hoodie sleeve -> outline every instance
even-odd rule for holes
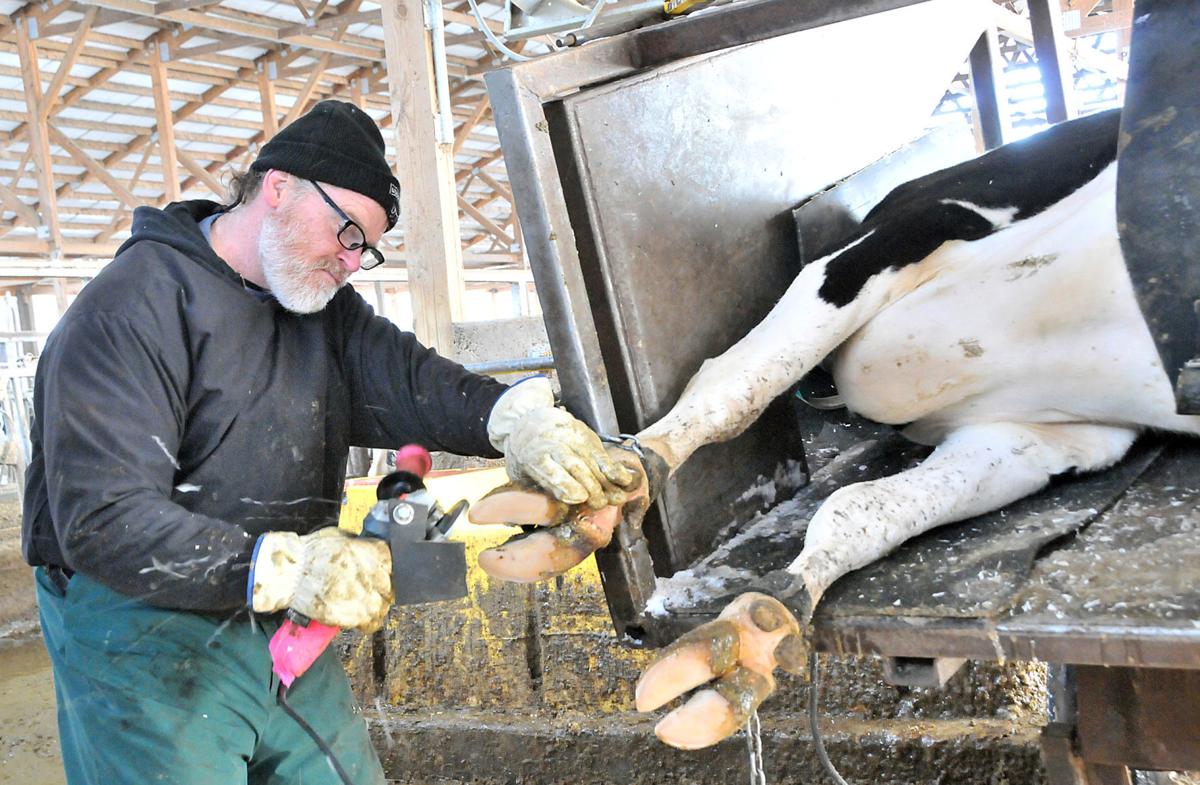
[[[343,344],[341,350],[344,375],[351,392],[352,410],[351,443],[362,446],[393,448],[414,441],[430,449],[493,458],[499,455],[488,439],[487,420],[496,401],[508,388],[504,384],[466,370],[463,366],[420,344],[413,334],[402,331],[386,319],[376,315],[360,296],[350,291],[342,303]]]
[[[178,470],[177,454],[187,416],[186,395],[190,363],[179,324],[167,324],[168,316],[91,311],[64,320],[54,332],[39,362],[36,407],[41,424],[49,512],[67,565],[117,591],[158,606],[203,611],[226,611],[244,606],[249,563],[255,539],[237,525],[190,512],[171,501]]]

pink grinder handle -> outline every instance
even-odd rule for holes
[[[294,680],[305,672],[339,632],[338,628],[311,621],[305,626],[298,625],[290,619],[286,619],[270,640],[269,647],[274,671],[286,687],[290,687]]]

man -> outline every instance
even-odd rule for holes
[[[232,206],[197,200],[135,210],[131,238],[74,303],[50,337],[39,363],[23,529],[23,553],[35,572],[43,629],[53,663],[64,761],[69,784],[339,782],[324,754],[278,706],[267,644],[289,606],[326,625],[375,631],[392,601],[388,547],[379,541],[349,537],[336,529],[348,446],[395,447],[414,441],[436,450],[490,456],[505,453],[511,473],[537,481],[567,503],[621,502],[631,473],[605,456],[597,436],[554,404],[544,378],[508,388],[439,356],[379,317],[345,283],[351,272],[383,261],[375,244],[397,220],[399,188],[386,163],[382,135],[368,115],[350,104],[327,100],[277,134],[236,184]],[[328,649],[288,692],[288,701],[326,743],[354,783],[382,783],[383,775],[339,663]]]

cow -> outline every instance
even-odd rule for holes
[[[935,448],[921,464],[897,474],[840,488],[823,503],[809,522],[803,547],[772,594],[741,594],[713,621],[676,640],[644,673],[635,692],[638,710],[653,711],[694,688],[703,688],[659,722],[655,732],[665,743],[688,749],[708,746],[735,732],[774,687],[773,669],[803,670],[813,609],[836,579],[885,555],[910,538],[935,527],[998,509],[1045,487],[1055,475],[1104,469],[1121,459],[1140,432],[1148,429],[1200,435],[1200,417],[1176,414],[1172,388],[1134,294],[1119,244],[1115,204],[1119,109],[1075,119],[895,188],[867,216],[844,247],[805,266],[770,313],[731,349],[701,365],[670,412],[636,435],[645,457],[641,485],[625,509],[571,510],[532,507],[528,491],[507,489],[476,506],[479,521],[561,524],[480,555],[483,569],[511,580],[533,580],[559,573],[605,543],[621,517],[640,515],[663,481],[699,447],[736,436],[807,372],[825,360],[848,409],[869,419],[901,428],[904,437]]]

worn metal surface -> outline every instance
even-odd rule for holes
[[[565,407],[603,434],[620,432],[608,385],[608,375],[599,345],[598,334],[580,267],[577,246],[541,96],[551,91],[536,71],[519,76],[512,68],[487,73],[486,83],[527,250],[545,320]],[[640,528],[620,526],[613,545],[596,555],[613,587],[607,594],[611,617],[619,631],[634,618],[655,584],[653,563]],[[603,49],[580,70],[596,78],[612,70],[601,61],[611,51],[622,63],[624,50],[609,43],[624,37],[602,41]]]
[[[565,98],[559,112],[547,112],[594,321],[621,430],[636,431],[666,413],[702,360],[726,349],[763,317],[799,269],[786,211],[806,196],[888,152],[913,135],[979,32],[974,15],[940,3],[860,19],[816,31],[792,34],[666,66]],[[644,529],[658,572],[671,572],[709,549],[717,530],[762,510],[762,500],[744,491],[762,480],[776,480],[776,498],[786,498],[799,474],[779,469],[801,454],[784,434],[793,434],[787,405],[777,405],[737,440],[700,450],[674,477]],[[942,35],[918,57],[906,56],[899,70],[855,77],[862,46],[882,57],[898,26],[920,25],[936,12]],[[836,65],[840,79],[803,80],[794,75]],[[870,100],[843,101],[849,83],[870,85]],[[840,111],[813,124],[809,107],[836,105]]]
[[[701,361],[734,343],[764,315],[799,268],[781,221],[764,231],[778,214],[815,185],[783,172],[803,172],[804,148],[788,143],[804,121],[798,108],[783,112],[770,96],[779,94],[778,76],[788,60],[781,39],[587,92],[564,101],[564,118],[584,213],[576,223],[591,240],[579,249],[595,307],[603,312],[602,349],[608,359],[609,381],[625,431],[636,431],[663,415]],[[660,572],[685,564],[710,544],[714,530],[726,520],[755,513],[754,499],[737,502],[742,490],[800,451],[777,434],[794,432],[778,408],[736,440],[699,452],[668,485],[656,515],[645,522]],[[630,140],[655,134],[655,128],[671,136],[632,155]],[[747,106],[743,117],[712,121],[744,94]],[[733,455],[754,456],[748,461],[733,460]]]
[[[1195,87],[1200,77],[1200,4],[1170,0],[1139,0],[1135,11],[1128,87],[1123,111],[1118,170],[1117,209],[1122,249],[1144,314],[1172,383],[1176,383],[1184,362],[1200,356],[1200,322],[1194,306],[1200,298],[1200,91]],[[1180,397],[1181,413],[1200,413],[1200,396]]]
[[[634,40],[635,62],[642,67],[653,67],[717,50],[770,39],[796,32],[824,27],[918,4],[923,0],[812,0],[802,3],[786,0],[761,0],[708,13],[685,17],[673,25],[661,25],[640,31]],[[822,78],[833,79],[833,72],[825,72]]]
[[[789,33],[812,29],[932,1],[928,0],[823,0],[801,3],[790,0],[759,0],[732,4],[601,40],[549,57],[542,57],[514,68],[525,88],[545,102],[564,97],[581,88],[629,76],[637,71],[659,66],[669,62],[759,41]]]
[[[607,375],[595,336],[596,332],[575,249],[575,237],[567,210],[541,99],[521,82],[513,70],[507,69],[487,74],[488,89],[514,195],[521,218],[523,236],[534,274],[539,300],[544,311],[557,316],[545,320],[566,406],[593,427],[611,433],[617,426],[608,391]]]
[[[1200,703],[1194,699],[1200,692],[1200,671],[1110,667],[1078,666],[1076,670],[1078,707],[1077,729],[1080,755],[1088,763],[1158,770],[1200,770]]]
[[[559,55],[491,73],[486,79],[568,409],[605,432],[636,429],[658,413],[704,357],[728,347],[769,305],[795,270],[795,251],[780,239],[787,221],[782,214],[809,192],[875,158],[911,135],[983,27],[980,11],[944,0],[860,0],[798,4],[785,0],[741,4],[605,39]],[[617,629],[640,634],[633,620],[653,589],[654,571],[669,572],[705,548],[729,514],[701,500],[690,508],[700,516],[648,517],[646,530],[622,530],[615,545],[597,555]],[[618,313],[612,299],[610,263],[665,271],[678,283],[646,294],[642,308],[693,309],[695,325],[672,323],[660,344],[679,348],[675,377],[643,390],[633,378],[646,313]],[[686,470],[718,499],[735,498],[759,474],[771,477],[778,465],[777,427],[787,407],[780,407],[743,440],[747,454],[765,453],[758,466],[720,458],[720,449],[709,450],[711,464]],[[914,52],[894,35],[897,29],[929,30],[935,23],[940,35]],[[672,236],[671,253],[649,258],[637,244],[661,236]],[[888,44],[903,67],[880,73],[869,64],[888,55]],[[640,217],[649,234],[621,239],[624,221]],[[807,106],[838,109],[819,125],[808,121]],[[715,307],[736,316],[730,325],[704,313]],[[661,511],[687,496],[669,488]],[[615,257],[608,246],[614,238],[632,241]],[[609,392],[623,373],[626,396]],[[607,170],[600,160],[607,152],[617,166]],[[822,79],[794,78],[819,69]],[[857,85],[855,101],[847,102],[849,84]],[[618,185],[606,195],[596,185]],[[553,100],[576,93],[560,107]]]

